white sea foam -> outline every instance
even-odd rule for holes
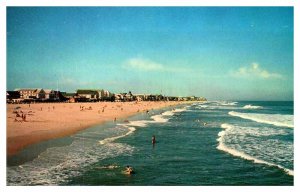
[[[179,108],[174,110],[175,113],[180,112],[186,111],[188,109],[184,108]]]
[[[233,125],[224,123],[225,124],[221,124],[221,128],[226,129],[232,129],[234,126]]]
[[[200,108],[208,108],[210,106],[206,105],[198,105],[200,106],[196,108],[202,109]]]
[[[249,105],[251,104],[247,105],[246,105],[242,108],[247,109],[260,109],[264,107],[259,106]]]
[[[127,125],[131,126],[140,127],[146,127],[148,123],[151,123],[153,121],[141,120],[139,121],[130,121]]]
[[[200,104],[195,107],[197,109],[206,110],[223,109],[234,110],[241,107],[236,106],[238,102],[229,102],[223,101],[219,101],[217,102],[213,102],[204,104]]]
[[[68,178],[80,175],[83,168],[100,160],[108,158],[112,158],[124,153],[128,155],[132,153],[134,148],[129,145],[121,143],[109,143],[104,146],[100,145],[95,141],[76,139],[76,137],[72,144],[67,146],[49,148],[45,151],[41,153],[38,157],[33,160],[26,163],[20,166],[7,167],[7,181],[8,185],[57,185],[62,184],[69,179]]]
[[[226,106],[230,106],[237,105],[238,102],[234,102],[222,101],[220,101],[216,102],[220,105]]]
[[[115,140],[129,135],[133,133],[136,129],[133,127],[128,127],[128,129],[129,131],[125,134],[118,136],[107,138],[100,141],[99,140],[99,144],[103,145],[107,143],[111,142]]]
[[[222,123],[221,128],[226,129],[224,130],[219,132],[218,136],[220,137],[216,140],[220,143],[219,144],[217,147],[217,149],[221,150],[230,154],[234,156],[240,157],[244,159],[252,161],[255,163],[265,164],[271,166],[278,167],[278,168],[283,170],[289,175],[294,175],[294,171],[286,168],[280,165],[263,160],[247,154],[243,152],[229,147],[225,145],[225,136],[237,128],[233,125],[229,124],[223,124]]]
[[[104,166],[96,167],[96,169],[115,169],[121,167],[117,165],[107,165],[109,166]]]
[[[254,163],[265,164],[271,166],[277,167],[283,170],[289,175],[293,176],[294,175],[294,171],[283,167],[284,166],[274,164],[263,160],[258,159],[252,156],[246,154],[240,151],[227,147],[224,143],[220,142],[220,143],[217,147],[217,149],[221,150],[230,154],[234,156],[240,157],[247,160],[253,161]]]
[[[276,126],[280,126],[292,128],[294,127],[294,123],[293,122],[294,116],[292,115],[271,114],[267,114],[251,113],[241,113],[233,111],[230,111],[228,114],[232,116],[236,116],[242,118],[247,119],[261,123],[271,124]]]
[[[164,116],[173,116],[175,114],[171,111],[167,111],[161,114]]]
[[[164,118],[163,119],[163,115],[153,115],[155,116],[151,116],[151,120],[152,118],[155,122],[164,123],[168,121],[168,119]]]

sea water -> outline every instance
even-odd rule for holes
[[[111,122],[104,125],[92,127],[69,137],[48,141],[29,147],[14,157],[8,159],[7,180],[7,185],[293,185],[294,174],[293,131],[294,127],[293,118],[293,102],[265,102],[241,101],[237,102],[219,101],[187,104],[143,113],[130,118],[125,123],[123,118],[116,122]],[[128,164],[136,170],[134,175],[126,175],[123,171]],[[152,146],[151,139],[155,134],[157,143]]]

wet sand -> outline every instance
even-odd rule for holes
[[[180,104],[184,102],[145,102],[108,102],[86,103],[50,103],[26,104],[7,104],[7,155],[10,156],[15,154],[25,147],[39,142],[71,135],[77,132],[97,124],[101,124],[105,122],[123,119],[138,113],[144,113],[148,110],[156,109],[169,106]],[[22,119],[22,117],[16,117],[16,111],[21,116],[26,114],[26,120]]]

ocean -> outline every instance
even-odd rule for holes
[[[179,185],[188,186],[222,186],[226,185],[241,186],[279,185],[290,186],[294,185],[294,144],[293,102],[257,101],[208,101],[210,102],[185,104],[152,111],[128,118],[129,122],[122,119],[116,122],[110,122],[103,125],[95,126],[68,137],[47,141],[28,147],[16,156],[8,158],[7,171],[7,185],[82,185],[87,186],[91,185],[110,186],[120,185],[139,186],[175,186]],[[135,174],[127,175],[123,173],[126,165],[133,166]],[[156,138],[156,144],[152,146],[151,139],[154,134]]]

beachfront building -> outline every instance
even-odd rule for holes
[[[39,88],[40,89],[15,89],[16,92],[17,90],[20,94],[20,98],[25,99],[45,99],[45,91],[43,89]]]
[[[207,101],[207,99],[203,97],[198,97],[197,100],[200,101]]]
[[[44,90],[45,92],[45,99],[48,100],[59,100],[59,95],[58,91],[55,91],[50,89],[46,89]]]
[[[78,97],[82,99],[87,99],[89,101],[98,100],[99,98],[99,92],[95,90],[86,90],[78,89],[77,92],[76,91]]]
[[[128,93],[122,93],[124,100],[125,101],[133,101],[133,95],[130,90]]]
[[[72,103],[76,102],[76,99],[77,95],[78,94],[74,93],[60,92],[63,98],[62,100],[66,101],[70,103]]]
[[[21,102],[22,99],[20,99],[20,93],[17,91],[7,91],[6,94],[6,99],[7,103],[17,103]]]
[[[168,101],[178,101],[179,99],[179,97],[173,96],[168,96]]]
[[[106,100],[110,100],[113,95],[112,93],[107,90],[101,89],[102,90],[97,90],[97,91],[99,95],[99,97],[98,98],[103,101]]]
[[[134,100],[138,101],[142,101],[146,100],[146,95],[144,94],[133,94],[133,96]]]
[[[152,101],[160,101],[164,100],[164,95],[163,97],[160,93],[160,95],[149,95],[147,99],[147,100]]]
[[[6,93],[7,99],[11,100],[12,99],[19,99],[20,97],[20,93],[17,91],[7,91],[7,95]]]
[[[124,98],[122,94],[114,94],[114,101],[119,102],[124,101]]]

